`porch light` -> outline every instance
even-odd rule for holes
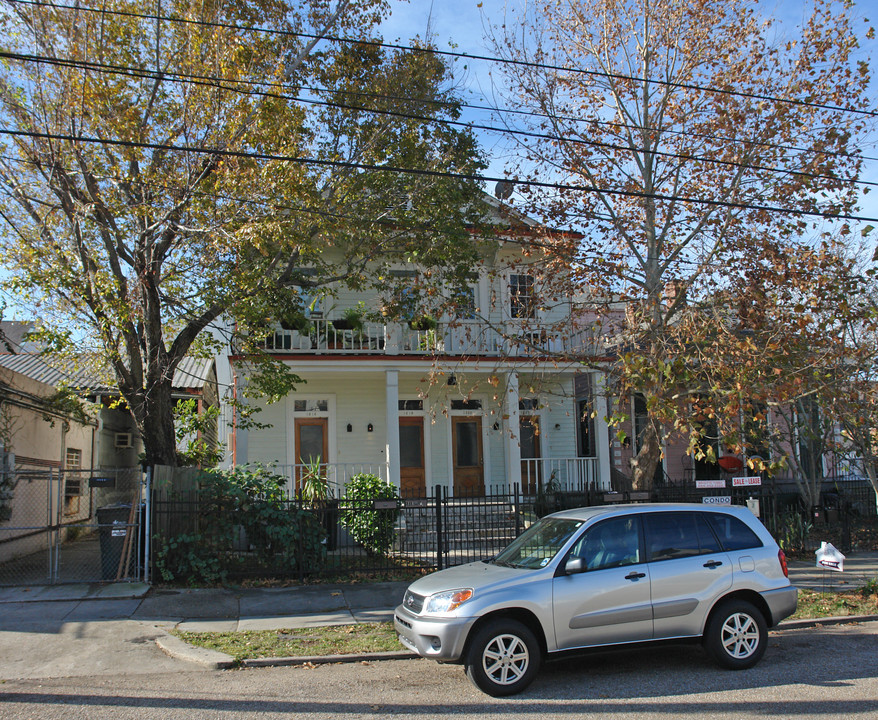
[[[368,432],[373,432],[373,424],[371,423],[369,423],[367,427]]]
[[[448,378],[447,381],[447,385],[449,386],[453,386],[457,385],[457,380],[456,376],[453,372]]]
[[[352,433],[353,428],[351,423],[348,423],[346,427],[346,431],[349,433]]]

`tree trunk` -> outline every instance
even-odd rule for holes
[[[171,392],[171,384],[168,380],[157,383],[147,383],[147,389],[139,389],[133,393],[133,398],[126,395],[144,446],[146,465],[158,465],[177,466],[177,454],[174,421],[174,403]]]
[[[658,425],[654,419],[650,419],[645,428],[642,436],[640,449],[636,456],[631,460],[632,478],[633,489],[637,491],[648,491],[652,489],[655,473],[662,456],[661,441]]]

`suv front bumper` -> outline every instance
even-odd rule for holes
[[[461,659],[469,631],[478,618],[472,617],[432,617],[426,618],[413,614],[401,605],[396,608],[394,616],[394,626],[402,644],[422,657],[434,659],[443,662],[454,662]]]

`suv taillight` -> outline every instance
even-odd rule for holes
[[[785,577],[789,578],[789,573],[785,554],[781,548],[778,552],[778,559],[780,563],[783,573]]]

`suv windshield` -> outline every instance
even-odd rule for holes
[[[535,569],[545,567],[557,554],[579,527],[584,523],[579,520],[552,518],[544,518],[529,528],[491,561],[496,564],[510,567]]]

